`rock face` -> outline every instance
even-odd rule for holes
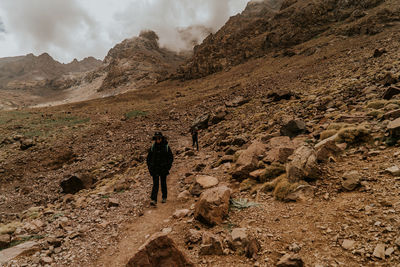
[[[296,182],[300,180],[313,180],[319,178],[320,172],[319,165],[318,167],[316,153],[314,149],[310,147],[306,146],[302,146],[296,150],[292,156],[293,160],[287,164],[286,171],[289,182]]]
[[[206,224],[211,226],[222,223],[223,219],[228,214],[231,191],[228,187],[224,186],[220,186],[215,188],[209,189],[205,191],[201,194],[200,198],[195,207],[195,213],[194,215],[196,219]]]
[[[250,172],[251,172],[257,169],[257,164],[260,156],[262,156],[265,151],[265,145],[257,141],[255,141],[245,150],[241,152],[240,156],[238,158],[234,167],[234,170],[232,174],[233,178],[241,180],[243,180],[249,177]]]
[[[129,261],[126,267],[149,267],[168,266],[187,267],[194,266],[186,257],[177,247],[171,238],[164,234],[158,233],[149,239]]]
[[[286,52],[288,48],[307,41],[318,35],[331,34],[345,35],[349,36],[361,34],[376,34],[384,29],[385,22],[392,21],[398,16],[400,10],[395,8],[384,12],[384,1],[376,0],[359,1],[355,0],[345,1],[299,1],[265,0],[263,1],[250,1],[246,8],[242,13],[232,17],[217,33],[209,35],[201,45],[195,47],[193,58],[184,64],[179,70],[179,76],[188,79],[199,78],[223,70],[231,66],[237,65],[255,57],[259,57],[271,51],[275,51],[279,48],[283,56],[294,54]],[[361,14],[358,18],[351,17],[356,13]]]
[[[179,56],[174,52],[159,47],[157,34],[152,31],[142,31],[139,36],[134,38],[125,40],[110,50],[105,58],[104,63],[108,66],[104,69],[107,74],[99,90],[100,91],[115,88],[122,85],[131,84],[138,86],[143,86],[152,84],[165,79],[185,60],[185,57]]]

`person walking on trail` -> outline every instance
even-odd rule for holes
[[[198,136],[198,129],[197,127],[193,127],[192,129],[191,127],[192,142],[192,146],[195,147],[196,145],[197,151],[199,151]]]
[[[148,152],[147,159],[147,164],[149,172],[153,179],[153,185],[151,195],[151,200],[150,204],[155,207],[157,203],[157,198],[159,187],[159,181],[161,180],[162,203],[165,203],[167,199],[167,184],[166,180],[173,163],[173,154],[171,150],[165,137],[161,132],[156,132],[153,137],[154,142]]]

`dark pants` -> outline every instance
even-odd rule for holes
[[[193,147],[197,146],[197,152],[199,149],[198,140],[198,136],[193,135],[192,137],[193,145],[192,144]]]
[[[167,185],[166,180],[167,176],[165,175],[163,176],[159,175],[155,175],[151,178],[153,178],[153,186],[151,195],[151,199],[156,202],[157,202],[157,198],[159,187],[159,180],[161,180],[161,185],[162,197],[163,199],[167,199]]]

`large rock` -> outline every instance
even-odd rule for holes
[[[383,93],[382,98],[388,100],[389,100],[394,96],[400,94],[400,88],[393,86],[389,86],[391,87],[387,88],[385,92]]]
[[[195,204],[195,213],[194,215],[196,219],[208,225],[214,226],[213,225],[222,223],[224,216],[225,218],[228,214],[231,191],[228,187],[224,186],[220,186],[215,188],[209,189],[203,192],[200,197],[199,201]]]
[[[208,128],[208,124],[210,119],[210,114],[204,114],[196,118],[192,124],[192,128],[202,129],[206,129]]]
[[[292,138],[307,131],[305,122],[304,121],[298,120],[292,120],[288,122],[288,123],[281,127],[280,131],[281,135],[286,136],[290,136],[288,137]]]
[[[217,236],[207,232],[204,232],[202,238],[202,243],[200,247],[199,254],[202,255],[223,255],[223,247],[221,239]]]
[[[392,121],[388,124],[387,128],[391,136],[395,138],[400,138],[400,118],[395,119],[397,120]]]
[[[11,241],[11,239],[10,235],[6,234],[2,234],[1,236],[0,234],[0,249],[3,249],[8,247]]]
[[[140,247],[138,252],[131,258],[126,266],[129,267],[149,267],[170,266],[185,267],[194,266],[178,248],[175,244],[174,241],[165,234],[161,233],[157,233],[150,238],[145,244]]]
[[[258,141],[254,141],[246,150],[242,151],[235,164],[233,174],[232,172],[232,177],[239,180],[243,180],[250,177],[249,176],[250,172],[254,171],[254,170],[258,169],[257,167],[259,159],[265,152],[265,150],[266,146]]]
[[[212,176],[203,175],[199,175],[195,177],[195,182],[190,191],[192,195],[196,195],[197,196],[201,194],[204,190],[215,186],[218,185],[219,182],[217,178]]]
[[[83,180],[79,177],[75,175],[72,175],[67,177],[62,181],[61,181],[60,185],[62,189],[62,192],[68,194],[74,194],[85,188]]]
[[[343,188],[349,191],[351,191],[357,188],[360,184],[360,174],[356,171],[350,171],[352,172],[347,172],[343,175],[342,180],[342,184]]]
[[[298,255],[294,255],[286,254],[280,259],[276,266],[279,267],[303,267],[304,265],[304,263],[302,259]]]
[[[29,241],[24,243],[23,243],[13,247],[0,251],[0,266],[1,266],[11,260],[21,255],[31,254],[39,249],[39,245],[37,242],[33,241]]]
[[[280,137],[275,137],[269,140],[267,144],[267,151],[264,159],[263,160],[267,162],[273,163],[274,162],[286,163],[288,158],[288,157],[292,155],[295,149],[295,145],[288,136],[278,136]]]
[[[289,182],[297,182],[300,180],[314,180],[320,177],[321,172],[317,163],[317,157],[316,153],[314,149],[308,146],[302,146],[296,150],[292,156],[293,160],[287,164],[286,169],[287,175]]]
[[[316,148],[316,154],[318,163],[319,162],[324,162],[328,161],[331,156],[334,156],[340,153],[341,151],[341,149],[337,146],[335,141],[331,140],[328,141],[323,143]]]

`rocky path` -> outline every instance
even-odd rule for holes
[[[159,202],[156,207],[148,207],[144,212],[143,216],[139,217],[138,219],[127,225],[122,235],[123,237],[116,246],[108,248],[93,266],[125,266],[129,260],[145,242],[151,235],[160,231],[169,231],[168,225],[170,224],[173,213],[178,209],[189,208],[186,203],[182,203],[176,199],[179,193],[178,186],[179,179],[188,171],[188,161],[179,157],[175,157],[174,166],[168,178],[168,199],[167,203],[160,203],[161,193],[159,191]],[[206,151],[199,151],[196,158],[198,160],[204,158]],[[180,144],[185,143],[185,140],[181,140]]]

